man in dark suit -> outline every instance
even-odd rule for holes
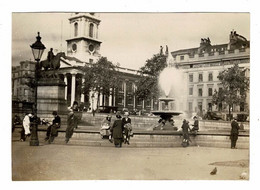
[[[236,147],[236,143],[238,138],[239,130],[239,126],[236,118],[234,118],[231,123],[231,132],[230,136],[231,142],[231,149],[235,149]]]

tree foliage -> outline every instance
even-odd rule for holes
[[[240,103],[245,102],[246,97],[246,93],[249,89],[249,78],[245,76],[245,71],[240,68],[239,68],[238,64],[235,64],[234,66],[219,73],[218,78],[220,80],[223,87],[222,90],[216,91],[214,93],[212,102],[216,105],[220,103],[226,103],[229,107],[229,115],[231,112],[231,108],[235,105],[240,105]]]
[[[117,66],[112,63],[113,62],[108,61],[106,57],[101,57],[97,62],[90,65],[87,65],[83,68],[85,81],[82,89],[84,94],[88,94],[92,91],[98,94],[98,102],[101,93],[108,96],[112,93],[110,88],[117,88],[118,86],[118,81],[117,76],[118,76],[116,68]],[[99,104],[100,103],[96,104],[99,105]]]
[[[166,58],[167,58],[166,55],[161,54],[157,54],[152,57],[152,58],[147,60],[145,65],[144,66],[140,68],[141,77],[137,84],[137,88],[136,95],[139,99],[143,100],[149,98],[157,98],[159,95],[158,79],[159,75],[164,68],[167,67]]]

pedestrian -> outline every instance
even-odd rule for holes
[[[67,125],[65,137],[65,142],[68,143],[73,134],[74,130],[74,128],[76,128],[77,123],[75,115],[73,111],[74,110],[71,110],[67,117]]]
[[[195,133],[196,134],[198,132],[199,128],[199,122],[197,116],[195,116],[193,117],[194,121],[193,128],[192,127],[191,132]]]
[[[93,109],[92,110],[93,117],[95,117],[95,113],[96,111],[97,110]]]
[[[112,134],[110,130],[111,128],[111,120],[112,116],[110,114],[105,117],[107,118],[104,118],[101,124],[100,135],[101,133],[102,138],[104,138],[104,136],[108,136],[109,138],[109,140],[112,144]]]
[[[21,133],[20,141],[25,141],[27,137],[29,137],[31,135],[30,130],[30,117],[32,117],[32,114],[30,114],[26,113],[24,118],[23,121],[23,125]]]
[[[129,118],[129,112],[125,112],[124,114],[124,118],[122,120],[123,126],[123,130],[125,134],[125,138],[124,141],[125,145],[127,143],[129,146],[130,142],[129,143],[130,139],[130,134],[132,130],[131,122],[131,118]]]
[[[81,118],[80,117],[79,106],[77,101],[74,101],[72,107],[71,108],[74,114],[75,123],[75,127],[77,130],[79,121]]]
[[[231,149],[236,149],[236,143],[238,138],[239,130],[239,125],[236,118],[234,118],[231,123],[231,132],[230,136],[231,142]]]
[[[189,126],[189,122],[184,119],[183,121],[182,128],[181,126],[182,130],[183,137],[182,146],[185,147],[189,146],[189,142],[191,142],[189,136],[189,131],[191,130]]]
[[[122,147],[123,133],[123,124],[121,118],[122,118],[119,112],[117,112],[116,115],[116,119],[113,124],[111,128],[112,136],[114,140],[114,143],[115,147],[119,147],[118,148]]]
[[[51,125],[49,125],[47,129],[45,141],[47,141],[48,139],[49,144],[54,141],[54,138],[58,136],[58,129],[60,128],[61,124],[61,120],[57,113],[57,111],[53,111],[52,113],[53,117],[54,117]]]

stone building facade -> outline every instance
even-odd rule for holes
[[[198,113],[202,115],[207,111],[219,111],[223,112],[227,111],[227,107],[225,110],[225,105],[212,105],[212,96],[215,90],[219,91],[222,87],[220,82],[217,77],[220,72],[231,67],[236,63],[240,66],[239,67],[245,70],[245,75],[249,78],[250,70],[250,44],[248,40],[234,31],[232,31],[229,36],[230,41],[226,44],[212,45],[209,38],[201,40],[200,46],[195,48],[185,49],[171,52],[172,56],[169,61],[169,67],[176,67],[184,73],[185,88],[182,102],[183,102],[181,109],[189,113]],[[249,91],[245,102],[232,108],[232,111],[237,112],[249,112],[250,105],[249,96]]]

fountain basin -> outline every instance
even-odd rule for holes
[[[158,122],[159,124],[152,130],[175,130],[175,132],[178,128],[174,126],[174,122],[172,118],[173,116],[177,116],[183,113],[178,111],[173,111],[167,110],[165,111],[155,111],[151,112],[155,115],[159,115],[160,116],[160,120]]]

